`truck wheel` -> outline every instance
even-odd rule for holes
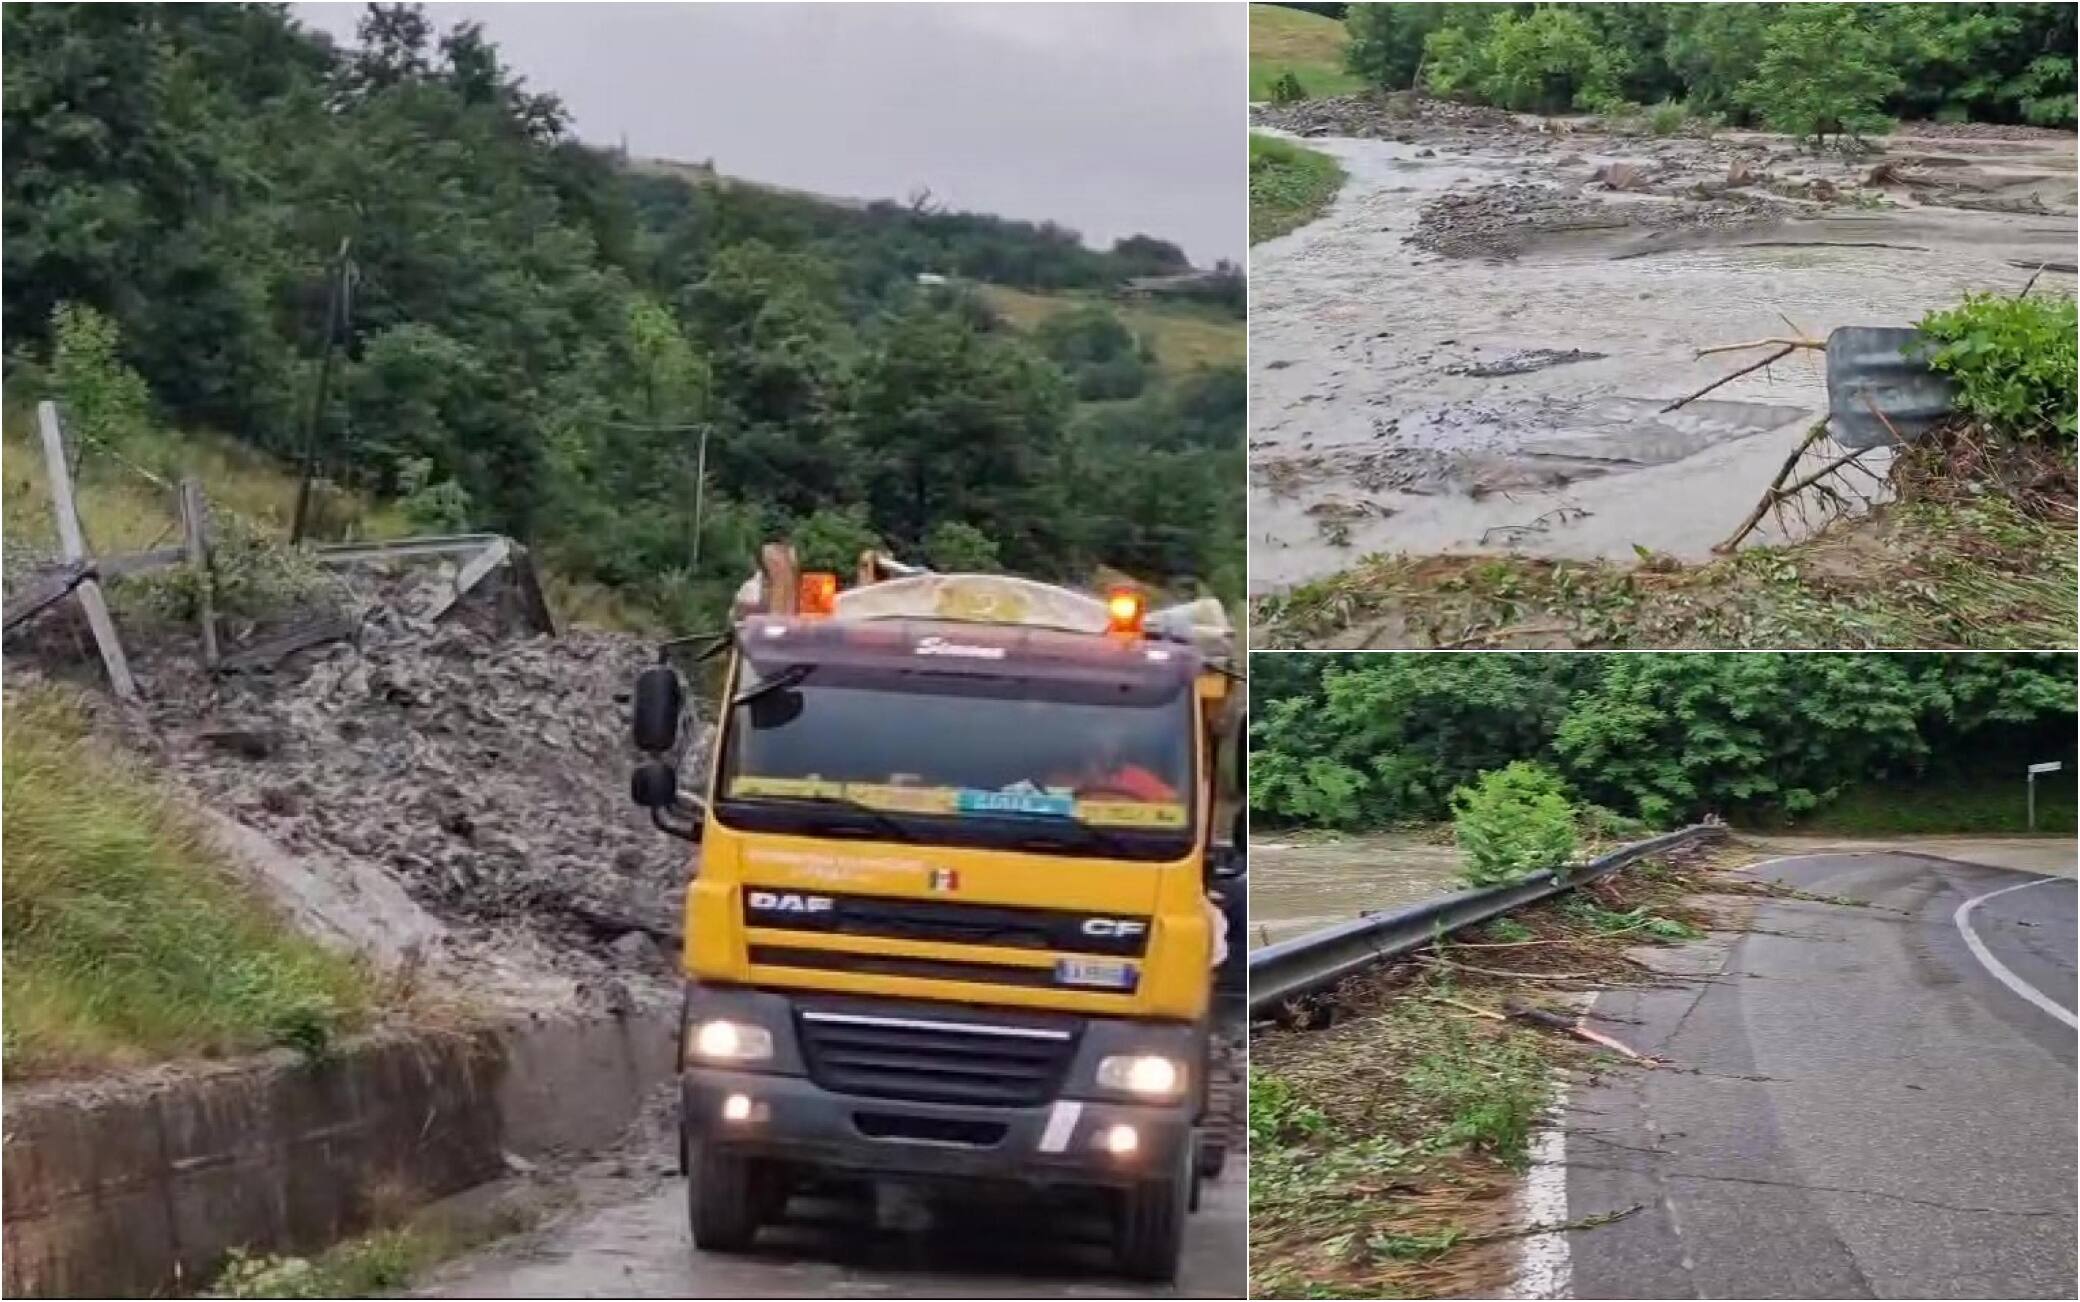
[[[1140,1182],[1124,1192],[1120,1201],[1116,1251],[1121,1269],[1132,1278],[1155,1283],[1172,1283],[1178,1272],[1194,1174],[1194,1160],[1191,1144],[1185,1143],[1173,1170],[1163,1177]]]
[[[697,1141],[690,1145],[688,1210],[691,1233],[695,1246],[708,1251],[739,1251],[749,1247],[757,1232],[762,1200],[753,1197],[758,1175],[752,1160]]]

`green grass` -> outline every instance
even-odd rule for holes
[[[4,877],[0,877],[0,917],[3,921],[5,1073],[11,1079],[72,1073],[183,1056],[220,1055],[283,1043],[315,1053],[367,1020],[372,996],[361,966],[289,931],[223,863],[200,826],[137,768],[92,737],[79,702],[61,688],[41,687],[8,695],[4,729]]]
[[[1042,294],[991,284],[975,287],[986,302],[1017,330],[1030,331],[1054,315],[1092,301],[1100,303],[1138,337],[1147,340],[1153,350],[1158,371],[1165,380],[1175,380],[1204,367],[1242,367],[1246,357],[1246,327],[1240,319],[1222,311],[1185,304],[1158,306],[1086,299],[1082,296]]]
[[[1346,177],[1341,167],[1332,158],[1283,139],[1252,133],[1250,137],[1249,226],[1252,245],[1288,232],[1315,219],[1330,206]]]
[[[1341,20],[1271,4],[1250,5],[1250,100],[1268,101],[1272,83],[1290,71],[1313,98],[1351,93],[1363,88],[1362,79],[1345,69],[1343,57],[1348,38]]]
[[[2027,833],[2027,792],[2023,767],[2033,759],[2063,759],[2067,766],[2063,771],[2039,777],[2036,784],[2037,832],[2070,835],[2076,831],[2075,763],[2071,755],[2016,755],[1997,772],[1946,780],[1891,784],[1876,782],[1855,787],[1790,825],[1791,832],[1861,837],[1923,835],[2017,835]],[[1767,830],[1786,830],[1780,822]]]
[[[2026,649],[2072,645],[2077,574],[2071,524],[2028,518],[2004,498],[1990,494],[1960,503],[1898,503],[1794,546],[1749,548],[1722,560],[1684,568],[1655,557],[1638,566],[1515,556],[1370,556],[1349,571],[1253,602],[1251,620],[1256,647],[1659,647],[1833,649]]]
[[[186,474],[200,477],[212,511],[239,514],[260,533],[287,537],[298,483],[293,469],[235,440],[208,432],[150,430],[131,439],[118,451],[91,444],[72,448],[77,461],[76,502],[90,549],[104,555],[178,544],[180,539],[178,507],[173,485]],[[43,455],[32,412],[12,404],[6,414],[4,444],[4,527],[7,543],[54,554],[57,542]],[[319,494],[320,523],[333,531],[350,526],[355,536],[369,538],[401,537],[415,531],[394,505],[370,502],[335,489]]]

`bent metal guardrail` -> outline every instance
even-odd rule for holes
[[[1422,949],[1438,937],[1496,917],[1602,877],[1648,856],[1724,831],[1723,823],[1694,825],[1618,849],[1564,873],[1543,870],[1514,883],[1466,891],[1398,909],[1360,917],[1257,949],[1249,954],[1249,1007],[1252,1018],[1275,1011],[1286,1001],[1327,987],[1364,967]]]

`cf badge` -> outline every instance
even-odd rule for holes
[[[930,890],[935,893],[952,893],[958,889],[959,879],[956,871],[942,868],[930,869],[928,885]]]

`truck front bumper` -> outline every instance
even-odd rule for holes
[[[698,1067],[682,1073],[682,1114],[688,1139],[736,1152],[829,1170],[924,1179],[989,1180],[1031,1186],[1067,1185],[1121,1187],[1176,1171],[1193,1138],[1189,1108],[1064,1099],[1033,1108],[981,1108],[836,1094],[806,1078]],[[1121,1128],[1133,1136],[1128,1148]]]

